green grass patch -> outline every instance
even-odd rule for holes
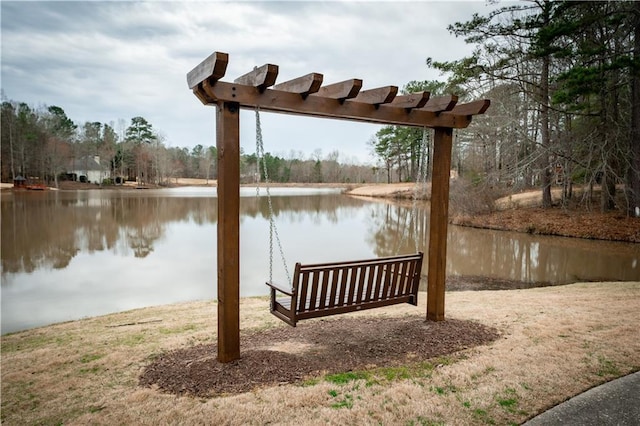
[[[94,366],[87,368],[82,368],[79,370],[80,374],[96,374],[104,370],[103,369],[101,366],[95,365]]]
[[[502,407],[506,409],[507,409],[507,411],[513,412],[514,408],[517,406],[518,402],[519,401],[515,398],[510,398],[506,399],[498,399],[498,404]]]
[[[449,385],[445,385],[447,386],[434,386],[430,389],[438,395],[442,395],[440,396],[446,395],[457,392],[458,390],[455,386]]]
[[[517,410],[519,403],[518,396],[516,390],[512,388],[506,388],[502,397],[497,397],[496,400],[499,406],[505,410],[510,413],[518,413],[525,414],[524,412],[520,412]]]
[[[473,411],[473,417],[478,420],[486,424],[494,425],[496,424],[494,419],[490,417],[487,411],[483,409],[478,408]]]
[[[486,368],[481,372],[479,373],[475,373],[470,376],[473,381],[478,380],[480,377],[491,374],[492,373],[496,371],[495,367],[490,366]]]
[[[163,327],[158,330],[160,333],[164,335],[181,334],[185,332],[198,330],[197,329],[198,327],[194,324],[187,324],[179,327],[169,328]]]
[[[371,373],[364,371],[352,371],[348,372],[335,374],[325,376],[325,380],[331,383],[339,385],[343,385],[353,381],[360,380],[367,380],[371,378]]]
[[[83,363],[88,363],[99,359],[104,357],[106,355],[102,354],[86,354],[80,358],[80,362]]]
[[[308,387],[317,385],[322,380],[319,378],[310,378],[312,379],[308,379],[302,382],[302,386],[304,387]]]
[[[411,420],[407,422],[407,426],[443,426],[447,423],[441,421],[433,420],[426,418],[422,416],[418,416],[416,420]]]
[[[406,366],[402,366],[400,367],[391,367],[381,368],[375,371],[376,373],[384,377],[388,381],[407,379],[413,377],[412,371],[411,371],[410,367]]]
[[[367,387],[385,382],[421,378],[430,378],[434,369],[438,366],[448,365],[456,361],[448,357],[442,357],[429,361],[394,367],[381,367],[366,371],[352,371],[341,373],[326,375],[323,380],[334,384],[343,385],[358,380],[365,380]],[[304,385],[313,385],[317,383],[314,379],[306,381]],[[455,389],[448,387],[446,392],[455,392]]]
[[[619,369],[612,360],[610,360],[599,354],[598,359],[598,369],[596,373],[600,377],[612,375],[617,376],[622,375]]]
[[[331,405],[331,408],[336,409],[341,409],[345,408],[350,409],[353,407],[353,396],[349,394],[345,394],[343,398],[335,403]]]
[[[12,384],[13,389],[11,390],[13,398],[12,399],[12,408],[26,411],[35,410],[40,406],[40,400],[38,397],[34,388],[34,381],[14,381]],[[2,423],[4,423],[7,402],[3,395],[2,406],[0,413],[2,413]],[[3,388],[3,394],[6,393]]]
[[[118,340],[117,343],[118,345],[129,346],[136,346],[141,344],[145,342],[146,338],[144,334],[129,334],[131,335],[127,335],[123,338]]]
[[[71,336],[63,334],[51,335],[42,334],[26,336],[20,332],[10,333],[2,336],[2,353],[9,353],[24,350],[32,350],[54,345],[59,346],[68,345],[73,339]]]

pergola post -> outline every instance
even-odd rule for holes
[[[239,131],[239,104],[232,102],[218,102],[217,106],[216,125],[216,136],[218,171],[218,179],[217,192],[218,200],[217,255],[218,279],[217,286],[218,308],[218,360],[224,363],[240,358],[240,321],[239,308],[240,298],[239,279],[240,253],[239,249],[240,217],[239,211],[240,193],[240,154]]]
[[[445,293],[446,261],[450,173],[452,150],[452,128],[435,127],[434,140],[434,157],[432,179],[432,188],[430,214],[429,248],[428,257],[427,320],[440,321],[445,320]]]

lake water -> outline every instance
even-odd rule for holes
[[[6,192],[1,195],[1,331],[6,333],[48,324],[160,304],[216,298],[216,244],[217,198],[213,188],[180,188],[174,189],[134,191],[93,190],[89,191]],[[273,188],[272,192],[276,223],[290,272],[296,262],[324,262],[365,258],[428,250],[428,204],[417,209],[387,201],[350,197],[330,189]],[[637,244],[617,243],[531,235],[451,226],[448,232],[447,275],[476,275],[530,282],[566,283],[581,280],[640,280],[640,250]],[[268,295],[264,282],[269,278],[269,223],[266,197],[257,199],[255,188],[241,188],[241,296]],[[286,281],[283,263],[276,248],[274,255],[274,280]],[[426,260],[422,272],[427,275]]]

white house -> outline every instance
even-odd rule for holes
[[[87,156],[78,159],[74,159],[71,164],[70,169],[67,173],[72,180],[76,181],[101,184],[105,179],[110,178],[110,169],[100,163],[100,156]]]

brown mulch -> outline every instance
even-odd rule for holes
[[[222,364],[217,361],[217,346],[213,344],[201,345],[172,351],[159,356],[145,368],[139,379],[139,385],[158,388],[163,392],[201,397],[209,397],[222,394],[237,394],[260,388],[298,382],[328,374],[411,364],[416,363],[494,341],[500,334],[494,329],[473,322],[450,319],[440,322],[428,322],[419,316],[403,317],[346,317],[304,322],[295,327],[280,327],[263,331],[248,333],[241,338],[241,359],[230,363]]]

